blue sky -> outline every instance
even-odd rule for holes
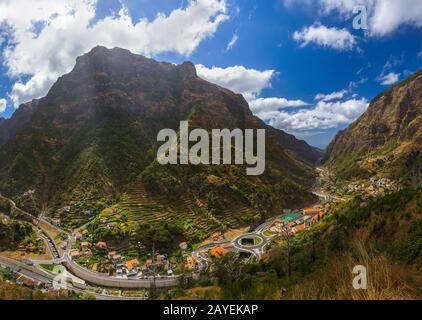
[[[17,0],[10,4],[0,0],[0,39],[2,55],[0,62],[0,116],[10,117],[20,103],[43,96],[58,76],[71,70],[76,58],[96,45],[119,46],[157,59],[178,63],[189,60],[196,64],[199,76],[243,94],[250,104],[252,111],[268,123],[324,149],[337,131],[344,128],[364,112],[373,96],[422,67],[422,1],[416,0],[393,1],[387,0],[271,0],[263,1],[241,0],[199,0],[195,1],[145,0],[85,0],[39,1]],[[362,4],[366,7],[367,27],[363,30],[353,29],[353,21],[358,14],[353,12],[354,8]]]

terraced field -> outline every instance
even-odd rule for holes
[[[164,196],[157,196],[147,192],[143,183],[140,179],[123,197],[123,201],[113,208],[107,218],[109,223],[121,223],[121,216],[127,217],[127,226],[135,226],[136,224],[143,223],[152,225],[166,222],[181,228],[188,239],[193,242],[198,242],[210,236],[215,232],[218,231],[223,223],[230,228],[236,228],[247,223],[253,216],[253,210],[246,207],[230,207],[216,215],[209,214],[207,210],[196,204],[194,200],[186,196],[176,201],[169,202]]]

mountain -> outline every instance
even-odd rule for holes
[[[367,111],[354,123],[338,134],[328,147],[325,157],[326,163],[342,178],[348,179],[352,177],[366,177],[374,175],[389,177],[400,181],[404,184],[420,185],[422,181],[422,69],[405,80],[382,93],[372,101]]]
[[[38,100],[32,100],[32,101],[21,105],[16,111],[13,115],[11,119],[0,118],[0,146],[7,142],[9,138],[15,135],[30,119],[32,115],[37,108],[38,104]]]
[[[129,222],[146,223],[173,222],[185,232],[189,229],[204,230],[197,238],[208,235],[223,223],[234,226],[259,219],[266,212],[288,206],[295,207],[314,200],[308,190],[314,179],[313,163],[321,156],[319,151],[283,132],[267,126],[252,114],[246,101],[242,96],[198,78],[193,64],[189,62],[178,65],[155,61],[120,48],[110,49],[98,47],[78,58],[72,71],[58,79],[46,96],[35,103],[22,105],[8,122],[21,124],[19,130],[10,130],[0,151],[0,191],[24,204],[34,203],[32,210],[43,209],[61,220],[62,224],[72,227],[80,225],[109,206],[128,216]],[[209,130],[216,128],[267,128],[266,151],[266,171],[262,176],[246,176],[245,166],[195,166],[191,165],[161,166],[155,159],[158,147],[157,134],[161,129],[170,128],[177,131],[181,120],[189,120],[190,129],[199,127]],[[25,121],[17,121],[22,114],[26,114]],[[30,194],[31,202],[25,199]]]
[[[251,267],[246,266],[233,256],[228,256],[211,262],[218,285],[182,290],[172,298],[188,300],[203,299],[252,300],[386,300],[422,299],[422,278],[421,274],[422,260],[422,188],[405,188],[397,192],[386,195],[363,206],[360,197],[331,206],[325,218],[304,232],[297,233],[289,242],[285,241],[273,245],[264,257],[264,261]],[[352,284],[356,275],[353,271],[356,266],[364,266],[368,272],[367,290],[355,290]],[[241,269],[240,273],[228,272]]]

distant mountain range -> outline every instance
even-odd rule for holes
[[[406,185],[420,185],[422,181],[422,69],[403,81],[382,93],[372,101],[367,111],[354,123],[338,134],[328,147],[324,160],[340,177],[346,179],[373,176],[389,177],[401,182]]]
[[[313,197],[308,191],[314,180],[314,164],[322,155],[321,151],[280,130],[270,127],[253,115],[243,96],[198,78],[194,65],[189,62],[178,65],[155,61],[119,48],[111,49],[97,47],[88,53],[78,58],[74,70],[58,79],[44,98],[22,105],[9,120],[0,119],[0,189],[2,193],[20,200],[26,206],[25,195],[31,195],[33,210],[46,210],[53,214],[59,212],[59,217],[70,225],[81,224],[87,220],[80,212],[88,210],[98,213],[107,206],[125,201],[125,194],[130,193],[133,203],[130,210],[140,209],[146,198],[162,197],[157,203],[165,202],[165,208],[160,209],[166,221],[173,221],[166,213],[174,202],[183,208],[194,202],[200,209],[194,215],[201,215],[213,223],[239,224],[258,219],[256,215],[246,217],[235,209],[261,211],[262,215],[286,207],[294,207],[312,201]],[[199,127],[209,130],[216,128],[263,128],[267,129],[266,156],[266,172],[261,177],[247,177],[244,169],[237,166],[160,166],[155,159],[158,146],[156,140],[158,131],[166,127],[177,131],[180,120],[188,120],[191,128]],[[67,219],[64,206],[72,206],[71,214],[77,220]],[[224,213],[226,208],[233,208],[234,216],[227,220]]]

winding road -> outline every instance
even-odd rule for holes
[[[37,218],[21,209],[10,199],[0,194],[0,198],[9,202],[13,208],[22,214],[32,222],[36,227],[40,229],[41,237],[47,245],[53,257],[52,261],[33,261],[37,267],[42,263],[62,263],[71,274],[89,283],[103,287],[132,289],[141,288],[150,288],[153,284],[157,287],[174,287],[179,285],[180,276],[156,277],[150,277],[142,279],[137,278],[133,279],[127,279],[111,276],[86,269],[79,265],[71,259],[70,254],[73,238],[72,234],[60,229],[41,217]],[[254,256],[259,260],[261,259],[265,249],[275,235],[271,236],[264,235],[264,231],[273,223],[274,218],[270,218],[259,226],[253,231],[239,236],[231,241],[226,241],[210,243],[197,249],[193,253],[200,265],[207,264],[207,260],[206,255],[200,255],[205,252],[214,247],[228,245],[234,248],[235,251],[248,253]],[[54,274],[49,274],[39,268],[30,267],[13,260],[0,257],[0,264],[17,268],[26,274],[29,278],[46,283],[50,283],[54,277]],[[65,252],[62,256],[54,240],[43,226],[44,223],[58,232],[68,234],[68,240]],[[313,189],[313,193],[325,201],[329,199],[330,195],[323,193],[320,188],[321,181],[319,178]],[[242,239],[258,239],[258,243],[251,245],[242,243]],[[107,298],[102,295],[95,295],[100,299]],[[119,299],[124,297],[113,297]],[[84,292],[83,290],[75,289],[77,290]]]

